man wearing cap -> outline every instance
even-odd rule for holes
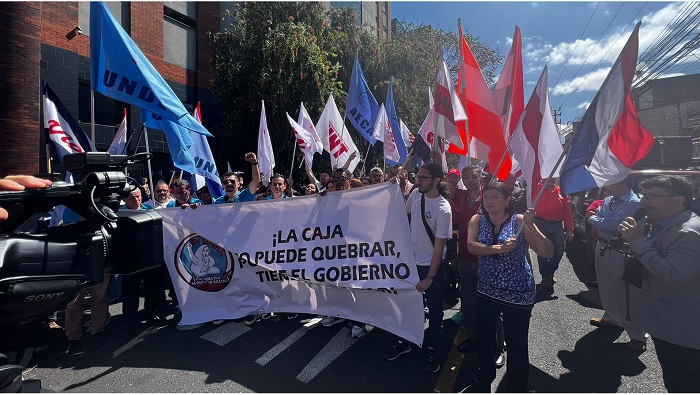
[[[445,180],[456,190],[460,189],[458,186],[459,181],[461,176],[460,171],[456,168],[450,168],[445,177]]]

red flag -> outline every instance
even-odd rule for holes
[[[532,207],[532,202],[538,191],[535,187],[541,179],[548,177],[563,151],[559,136],[551,111],[548,90],[548,70],[546,65],[529,100],[526,108],[514,132],[510,147],[511,151],[520,165],[528,185],[534,187],[528,188],[527,201],[528,207]],[[553,177],[559,177],[559,170],[554,172]]]
[[[496,109],[500,111],[504,134],[507,142],[514,132],[524,109],[523,65],[522,64],[522,42],[520,29],[516,25],[512,46],[496,85],[493,96]]]
[[[654,137],[647,131],[641,123],[631,97],[631,93],[628,93],[623,110],[608,138],[608,145],[611,151],[620,162],[628,168],[632,168],[637,162],[645,157],[654,145],[655,141]]]
[[[486,157],[491,169],[495,169],[506,150],[506,144],[503,133],[503,129],[500,117],[500,111],[496,109],[491,91],[488,87],[478,64],[463,35],[460,27],[459,31],[462,57],[458,87],[458,96],[465,107],[468,119],[467,124],[472,137],[480,141],[489,148],[487,153],[478,153]],[[500,179],[504,180],[510,172],[512,166],[510,158],[507,154],[501,167],[495,174]],[[448,153],[466,154],[466,150],[460,150],[457,146],[451,145]],[[462,135],[462,139],[466,140],[466,135]]]

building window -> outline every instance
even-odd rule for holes
[[[123,117],[123,109],[127,108],[127,104],[110,98],[103,95],[95,91],[95,125],[106,125],[113,126],[120,123]],[[79,80],[78,111],[78,121],[85,123],[91,123],[90,89],[90,81],[86,80]]]
[[[127,34],[130,34],[130,2],[111,2],[109,1],[104,3],[112,14],[117,22],[120,24]],[[90,35],[90,2],[82,2],[78,2],[78,24],[81,28],[83,32],[82,34],[88,36]]]
[[[183,7],[176,9],[171,8],[166,5],[164,7],[164,23],[163,36],[164,60],[172,64],[191,70],[196,70],[196,47],[197,43],[196,24],[196,3],[185,3]],[[179,2],[169,2],[165,4],[176,6],[182,4]]]

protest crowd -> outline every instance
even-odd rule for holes
[[[418,273],[409,290],[424,302],[416,312],[428,325],[421,344],[398,334],[382,353],[391,362],[419,346],[427,373],[440,373],[444,359],[438,346],[443,324],[445,288],[459,289],[460,309],[451,321],[465,327],[468,337],[457,346],[458,352],[475,354],[479,365],[464,392],[491,392],[497,369],[506,366],[507,392],[528,392],[530,322],[536,302],[555,299],[558,281],[557,270],[574,232],[571,193],[602,187],[606,197],[588,209],[585,220],[596,232],[595,271],[604,314],[585,323],[598,327],[624,329],[629,336],[629,352],[643,354],[651,337],[663,372],[664,385],[671,392],[700,392],[700,264],[700,220],[692,210],[693,186],[681,176],[659,176],[644,180],[634,192],[629,178],[632,166],[650,150],[655,140],[642,127],[612,128],[620,117],[635,112],[624,103],[632,80],[621,75],[635,72],[638,24],[582,121],[582,129],[563,148],[551,117],[546,68],[526,106],[522,94],[522,64],[519,90],[500,77],[493,95],[483,78],[454,85],[445,61],[438,68],[436,96],[420,132],[413,135],[397,117],[391,79],[386,104],[378,105],[368,88],[356,54],[345,113],[352,125],[369,143],[381,142],[385,162],[368,165],[350,136],[331,94],[315,128],[302,103],[298,123],[286,114],[305,162],[306,178],[298,179],[276,172],[273,152],[263,102],[257,151],[244,154],[252,179],[243,179],[248,169],[200,172],[193,157],[212,159],[198,105],[193,116],[182,107],[173,119],[141,109],[144,125],[164,130],[168,139],[184,131],[192,145],[170,146],[175,167],[188,173],[173,171],[171,178],[132,180],[119,210],[157,210],[161,213],[178,213],[190,220],[214,212],[214,206],[256,210],[303,200],[300,196],[317,196],[313,210],[329,199],[385,186],[395,194],[408,221],[403,234],[410,238],[411,271]],[[103,347],[109,336],[136,337],[146,326],[173,323],[182,331],[208,324],[221,325],[226,319],[189,318],[185,306],[190,293],[179,292],[173,266],[162,265],[130,275],[105,275],[102,281],[83,290],[66,306],[63,326],[66,342],[59,352],[63,358],[79,358],[85,332],[89,332],[93,348]],[[181,243],[188,260],[189,286],[202,279],[202,287],[216,287],[223,273],[213,257],[227,256],[225,245],[199,240]],[[615,139],[632,145],[614,150],[628,154],[616,158],[607,144],[599,144],[595,120],[604,111],[612,112],[608,134],[637,133]],[[320,317],[323,327],[346,323],[354,339],[365,337],[368,323],[336,313],[330,307]],[[0,180],[0,190],[49,187],[52,183],[27,176],[9,176]],[[250,311],[242,318],[247,326],[264,320],[301,319],[296,311]],[[459,28],[462,57],[460,75],[482,75]],[[52,212],[52,227],[84,220],[67,208]],[[521,35],[517,27],[507,64],[515,75]],[[326,150],[331,156],[331,165],[313,174],[313,156]],[[112,330],[109,305],[121,302],[120,329]],[[448,168],[445,153],[460,155],[459,166]],[[125,152],[126,138],[113,141],[115,152]],[[291,281],[289,277],[257,274],[253,278]],[[341,288],[329,272],[322,286]],[[90,302],[90,321],[83,323],[86,295]],[[47,87],[45,107],[58,101]],[[103,18],[111,18],[102,4],[94,3]],[[390,255],[393,239],[380,255]],[[356,306],[351,303],[338,310],[346,313]],[[0,220],[6,220],[9,213],[0,207]],[[626,85],[622,94],[609,86]],[[320,230],[317,239],[333,238]],[[488,96],[489,110],[479,99]],[[377,212],[395,208],[379,205]],[[48,325],[61,328],[56,319]],[[602,102],[610,108],[595,109]],[[358,270],[352,276],[368,275]]]

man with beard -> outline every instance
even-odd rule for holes
[[[233,172],[227,172],[222,177],[222,184],[226,192],[226,194],[214,200],[214,204],[235,203],[252,201],[255,200],[255,194],[260,184],[261,178],[256,155],[255,153],[250,152],[245,154],[245,160],[251,164],[252,175],[252,179],[247,188],[242,191],[239,191],[239,186],[240,178]]]

